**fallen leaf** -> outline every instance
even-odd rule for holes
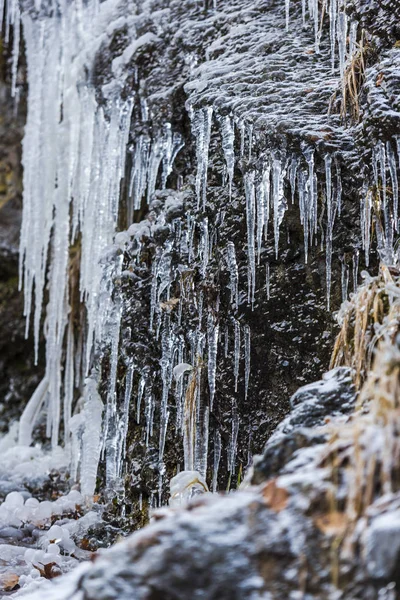
[[[17,574],[13,573],[6,573],[0,577],[0,585],[2,590],[5,591],[12,591],[19,583],[19,577]]]
[[[347,515],[345,513],[334,511],[320,516],[315,519],[315,523],[319,530],[323,533],[328,536],[336,536],[340,535],[344,533],[347,527],[348,521]]]
[[[164,302],[160,303],[160,306],[162,310],[166,310],[168,312],[172,311],[179,302],[179,298],[173,298]]]
[[[270,480],[266,485],[263,490],[263,496],[266,502],[267,506],[275,512],[279,512],[285,508],[287,504],[288,498],[288,493],[286,489],[278,487],[275,480]]]
[[[380,72],[377,77],[376,83],[376,87],[382,86],[381,85],[383,81],[384,81],[385,77],[383,72]]]
[[[44,565],[40,563],[41,566],[35,564],[33,565],[39,572],[41,576],[47,579],[52,579],[61,575],[61,570],[59,566],[55,562],[51,562]]]

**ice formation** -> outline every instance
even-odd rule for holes
[[[156,42],[165,25],[163,11],[151,13],[150,3],[139,2],[141,11],[128,10],[125,0],[74,2],[60,1],[60,11],[47,12],[39,1],[32,10],[21,10],[16,0],[6,2],[6,32],[14,27],[13,91],[16,95],[20,21],[26,46],[29,93],[28,116],[23,147],[24,199],[19,276],[24,290],[28,335],[32,323],[37,355],[45,299],[46,374],[20,419],[19,444],[31,444],[33,425],[44,405],[47,410],[47,432],[54,448],[59,444],[62,420],[65,446],[70,456],[73,474],[81,479],[84,496],[93,496],[99,457],[105,458],[108,486],[121,478],[130,416],[134,405],[136,422],[144,412],[146,446],[153,435],[155,417],[159,422],[158,458],[161,474],[168,429],[173,421],[184,442],[184,469],[207,475],[211,437],[213,452],[213,489],[217,489],[217,476],[221,455],[221,438],[209,432],[210,415],[218,401],[218,359],[223,353],[221,339],[225,334],[225,357],[231,353],[235,395],[241,378],[240,363],[243,358],[244,402],[249,398],[251,383],[251,329],[238,315],[240,304],[256,305],[258,291],[265,287],[269,299],[272,271],[265,249],[272,249],[278,262],[286,215],[294,203],[303,229],[305,264],[312,248],[318,245],[325,250],[327,303],[329,307],[334,249],[334,227],[342,212],[342,145],[352,146],[351,133],[335,119],[335,136],[327,114],[308,114],[304,109],[304,97],[335,91],[356,48],[357,25],[346,16],[344,0],[330,0],[326,4],[330,42],[322,37],[320,4],[315,0],[302,3],[304,23],[309,18],[314,28],[313,45],[319,60],[305,61],[300,74],[287,67],[285,55],[259,53],[260,38],[266,46],[280,43],[281,30],[286,29],[288,51],[298,53],[299,41],[290,33],[294,9],[289,0],[282,3],[282,17],[255,9],[264,3],[257,1],[240,24],[232,7],[233,23],[228,32],[208,43],[206,62],[189,53],[185,58],[188,73],[185,88],[193,142],[196,171],[192,187],[196,202],[185,213],[186,186],[182,192],[180,178],[156,215],[139,223],[131,223],[142,206],[151,207],[157,190],[165,190],[184,139],[163,116],[152,121],[152,101],[146,97],[144,82],[137,97],[131,88],[132,59],[141,48]],[[160,350],[161,400],[156,407],[149,370],[138,368],[139,360],[123,355],[122,324],[127,308],[116,291],[123,276],[126,254],[140,266],[143,239],[162,232],[168,241],[158,244],[151,262],[150,312],[148,330]],[[395,235],[399,230],[398,197],[399,139],[376,145],[370,162],[374,185],[363,189],[360,199],[361,230],[360,241],[368,264],[373,228],[377,231],[379,253],[386,262],[396,262]],[[193,273],[195,267],[203,284],[219,254],[218,232],[226,217],[222,209],[214,220],[208,212],[210,164],[213,153],[221,155],[221,180],[231,200],[236,187],[240,189],[247,244],[240,249],[232,235],[224,244],[220,269],[227,269],[231,312],[228,322],[220,322],[220,295],[207,294],[207,286],[197,286]],[[128,40],[113,56],[104,80],[96,81],[95,60],[123,25]],[[237,406],[233,402],[228,456],[229,470],[234,473],[239,424]],[[106,393],[100,398],[97,388],[104,356],[109,359]],[[343,258],[342,283],[343,299],[348,298],[350,265]],[[181,332],[187,298],[194,307],[196,318]],[[121,354],[126,368],[122,402],[118,370]],[[247,287],[239,270],[241,252],[247,256]],[[302,142],[296,146],[282,143],[278,129]],[[358,270],[358,252],[353,259],[353,285],[355,290]],[[218,13],[215,9],[201,25],[218,23]],[[194,21],[184,22],[179,29],[184,38]],[[74,278],[79,273],[78,301],[74,292]],[[318,81],[313,89],[306,87],[314,75]],[[81,414],[73,414],[80,395]],[[376,217],[377,206],[383,215],[382,225]],[[290,120],[284,104],[290,98]],[[281,80],[280,94],[276,94],[276,80]],[[170,217],[180,209],[186,216]],[[145,18],[152,22],[143,33]],[[310,42],[309,32],[299,36]],[[240,164],[243,177],[235,177]],[[201,381],[206,374],[208,390]],[[247,80],[250,71],[256,83]],[[277,77],[263,77],[269,71]]]

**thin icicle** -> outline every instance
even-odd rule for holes
[[[258,266],[260,263],[260,259],[262,243],[264,227],[265,225],[265,188],[264,183],[261,179],[261,182],[257,184],[256,189],[256,197],[257,219],[257,260]]]
[[[219,119],[221,129],[222,145],[226,166],[229,189],[229,196],[231,196],[234,171],[235,158],[234,149],[234,128],[233,119],[228,115],[224,116]]]
[[[278,257],[279,247],[279,240],[280,226],[287,208],[287,203],[284,194],[283,183],[285,175],[285,170],[280,159],[275,154],[272,159],[272,169],[273,191],[274,226],[275,251],[276,257]]]
[[[84,497],[91,498],[95,492],[97,473],[97,467],[100,457],[102,420],[103,404],[97,390],[97,380],[92,377],[86,380],[84,391],[84,407],[85,427],[83,435],[83,444],[81,474],[81,492]]]
[[[326,273],[327,303],[328,311],[330,307],[331,283],[332,275],[331,265],[332,261],[333,231],[336,211],[340,201],[339,195],[342,192],[337,189],[335,199],[332,189],[332,177],[331,175],[332,159],[330,155],[325,155],[325,162],[326,186],[327,225],[326,234]]]
[[[210,408],[212,411],[216,387],[217,354],[218,347],[219,325],[216,319],[215,320],[210,310],[208,314],[207,327],[208,355],[208,380],[210,396]]]
[[[353,258],[352,257],[353,265],[353,270],[352,268],[353,276],[353,292],[355,293],[357,292],[358,284],[358,279],[359,259],[359,250],[357,247],[354,251]]]
[[[348,298],[348,293],[349,273],[349,269],[347,264],[346,263],[344,255],[341,260],[341,275],[342,297],[342,302],[345,302]]]
[[[246,213],[247,225],[247,247],[248,269],[248,303],[254,305],[255,291],[255,279],[256,275],[255,258],[255,199],[254,180],[255,174],[254,171],[245,174],[245,179]]]
[[[212,116],[212,110],[211,106],[206,108],[197,110],[192,112],[192,129],[196,139],[197,172],[196,179],[196,191],[199,209],[202,200],[203,209],[204,211],[206,201],[207,187],[208,157],[211,134]]]
[[[236,463],[237,447],[239,428],[240,423],[239,416],[237,410],[236,403],[233,409],[231,428],[231,435],[229,447],[228,460],[228,472],[234,475]]]
[[[140,379],[138,387],[138,391],[136,407],[136,421],[139,425],[140,421],[140,418],[141,404],[146,384],[146,376],[142,375]]]
[[[290,30],[289,29],[290,15],[290,0],[285,0],[285,4],[286,22],[286,31]]]
[[[229,272],[230,280],[231,303],[237,310],[238,306],[238,282],[239,278],[238,271],[238,267],[236,257],[235,247],[233,242],[228,242],[227,247],[227,264]]]
[[[245,400],[247,400],[248,393],[248,389],[250,378],[251,356],[251,331],[249,326],[245,324],[244,329],[244,335],[245,357]]]
[[[241,341],[240,324],[236,319],[234,322],[234,368],[235,388],[235,392],[237,392],[238,386],[239,371],[240,359]]]
[[[364,189],[361,201],[361,225],[362,241],[363,247],[365,254],[365,263],[368,268],[369,264],[369,259],[371,240],[372,209],[373,205],[373,192],[369,188],[366,192]]]
[[[214,437],[214,455],[213,470],[212,489],[213,493],[216,493],[218,484],[218,477],[219,467],[221,456],[221,437],[220,433],[216,430]]]
[[[296,182],[298,166],[298,159],[294,156],[293,156],[290,163],[289,172],[289,178],[291,189],[292,200],[292,204],[294,204],[295,198],[296,186]]]
[[[75,349],[72,323],[70,322],[68,327],[65,365],[64,380],[64,428],[65,430],[64,435],[65,443],[68,444],[70,437],[70,422],[72,415],[72,410],[74,391],[74,351]]]
[[[332,70],[333,74],[335,70],[335,58],[336,36],[336,32],[337,10],[337,0],[329,0],[329,9],[330,31],[331,58]]]
[[[393,207],[393,223],[395,231],[398,232],[399,228],[398,217],[398,209],[399,189],[397,173],[397,168],[395,154],[393,150],[390,142],[386,142],[386,152],[387,156],[390,175],[392,185]]]

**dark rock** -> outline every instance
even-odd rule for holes
[[[325,420],[336,416],[348,414],[354,409],[356,393],[352,380],[352,373],[350,369],[339,367],[325,374],[322,380],[300,388],[290,399],[291,411],[285,419],[279,425],[267,443],[262,455],[255,458],[252,482],[256,484],[278,474],[300,448],[313,446],[324,442],[328,434],[321,426],[325,424]]]

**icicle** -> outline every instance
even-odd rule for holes
[[[285,175],[285,169],[282,168],[281,160],[275,155],[272,159],[272,168],[273,190],[274,223],[275,254],[278,258],[279,246],[279,234],[280,226],[283,220],[284,215],[287,208],[287,203],[284,196],[283,183]]]
[[[198,203],[198,209],[202,198],[203,210],[204,210],[206,201],[207,185],[208,157],[211,134],[212,116],[212,108],[210,107],[193,111],[192,124],[192,129],[196,139],[197,172],[196,179],[196,191]]]
[[[246,210],[247,226],[247,245],[248,267],[248,303],[254,304],[255,290],[255,278],[256,274],[255,259],[255,210],[254,171],[245,174],[245,179]]]
[[[397,174],[397,169],[395,155],[390,142],[386,142],[386,150],[389,168],[392,185],[393,207],[393,220],[394,228],[397,233],[398,230],[398,206],[399,188]]]
[[[239,371],[240,359],[241,339],[240,330],[240,324],[236,319],[234,322],[234,366],[235,388],[235,392],[237,392],[238,386]]]
[[[117,477],[121,477],[123,459],[125,458],[126,448],[126,440],[128,432],[129,422],[129,415],[130,403],[132,392],[134,371],[135,371],[133,362],[130,362],[127,367],[127,371],[125,385],[124,402],[119,422],[119,440],[117,452],[116,469],[116,473]]]
[[[221,457],[221,437],[220,433],[216,430],[214,437],[214,458],[213,469],[212,490],[215,494],[217,490],[219,466]]]
[[[318,0],[314,0],[313,5],[314,26],[315,44],[315,50],[316,54],[319,54],[320,39],[321,33],[320,35],[319,24],[318,4]]]
[[[12,64],[11,71],[12,75],[11,92],[12,97],[16,97],[16,91],[18,64],[19,58],[20,36],[20,31],[21,27],[20,20],[20,14],[18,5],[16,4],[15,8],[14,23],[13,37]],[[1,3],[0,4],[0,11],[2,10]]]
[[[208,355],[208,379],[210,395],[210,408],[212,411],[215,393],[216,381],[217,358],[219,327],[217,321],[213,317],[213,316],[210,310],[208,314],[207,327]]]
[[[204,479],[206,477],[209,439],[209,420],[210,406],[203,404],[201,396],[198,403],[199,407],[199,410],[196,423],[196,436],[195,459],[195,468],[201,475]],[[200,396],[200,387],[198,387],[198,392]]]
[[[142,375],[139,382],[138,388],[138,392],[136,410],[136,421],[139,425],[140,421],[140,416],[141,404],[146,384],[146,377]]]
[[[250,378],[250,368],[251,360],[250,362],[251,354],[250,356],[251,348],[251,331],[249,326],[245,324],[244,329],[244,334],[245,356],[245,400],[247,400],[249,382]]]
[[[285,4],[286,20],[286,31],[289,31],[290,12],[290,0],[285,0]]]
[[[346,14],[344,10],[338,11],[337,22],[337,37],[338,43],[339,57],[340,77],[342,78],[344,74],[346,55],[347,36],[348,24],[348,19]]]
[[[341,266],[342,264],[341,273],[342,297],[342,302],[346,301],[348,297],[348,292],[349,274],[349,270],[345,260],[345,256],[343,256],[341,260]]]
[[[227,264],[230,278],[231,304],[233,304],[236,309],[238,308],[238,279],[239,279],[237,262],[236,257],[235,247],[233,242],[228,242],[227,247]]]
[[[248,157],[249,163],[251,160],[252,156],[253,136],[253,125],[254,124],[250,123],[247,125],[248,141],[249,139],[248,144],[249,152]]]
[[[304,198],[306,205],[303,209],[304,215],[304,219],[308,221],[308,228],[307,233],[310,238],[310,245],[312,245],[313,239],[313,235],[317,233],[318,214],[317,213],[317,188],[314,169],[314,150],[306,146],[303,151],[308,167],[308,177],[306,185],[307,193]]]
[[[160,428],[159,451],[159,461],[162,462],[164,454],[167,427],[169,418],[168,399],[169,392],[172,376],[172,348],[173,342],[170,331],[170,321],[169,316],[167,316],[162,338],[162,357],[160,362],[161,368],[162,390],[162,396],[160,408]]]
[[[291,189],[292,200],[292,204],[294,204],[295,198],[296,185],[296,181],[298,166],[298,161],[297,159],[294,155],[291,160],[289,172],[289,178]]]
[[[264,202],[264,240],[267,241],[268,228],[270,209],[271,182],[271,163],[269,159],[268,160],[263,171],[262,179],[261,183],[262,189],[262,194]]]
[[[223,151],[226,164],[227,174],[229,186],[229,197],[231,197],[233,177],[234,173],[235,156],[234,153],[234,127],[232,118],[227,115],[218,119],[220,123],[221,130],[222,144]]]
[[[357,292],[358,284],[358,278],[359,258],[359,251],[357,247],[354,251],[353,258],[352,257],[353,263],[353,290],[355,294]]]
[[[49,387],[47,378],[44,377],[31,397],[22,414],[19,423],[19,436],[18,441],[19,445],[24,446],[24,445],[29,446],[32,441],[32,432],[40,411],[46,400]]]
[[[351,21],[350,24],[349,44],[348,59],[349,60],[351,60],[355,53],[357,49],[357,37],[358,23],[355,21]]]
[[[337,210],[339,218],[341,216],[342,202],[342,189],[341,170],[340,165],[338,162],[337,157],[335,157],[336,177],[336,188],[337,206]]]
[[[118,423],[119,419],[117,407],[117,374],[119,354],[120,329],[121,325],[122,309],[120,303],[116,302],[107,324],[108,332],[107,331],[110,348],[110,366],[109,385],[107,397],[104,438],[104,448],[106,455],[106,479],[108,485],[112,485],[117,477],[118,449]]]
[[[154,409],[155,409],[153,396],[151,390],[147,390],[146,395],[146,405],[145,409],[146,427],[146,438],[145,442],[146,444],[146,448],[148,448],[149,444],[153,431],[153,427]]]
[[[208,221],[208,217],[205,217],[202,222],[202,230],[201,237],[200,250],[202,258],[202,262],[201,273],[203,277],[205,277],[209,260],[210,249],[209,246],[209,236]]]
[[[129,190],[129,196],[132,200],[132,210],[139,210],[141,205],[141,201],[144,195],[147,185],[148,168],[149,156],[150,140],[140,135],[136,141],[132,166]],[[133,212],[128,212],[128,221],[130,224],[133,220]]]
[[[97,466],[99,461],[101,444],[101,433],[103,404],[97,390],[97,382],[93,377],[86,380],[84,391],[84,407],[85,427],[83,435],[83,444],[81,474],[81,492],[84,497],[91,498],[95,492],[97,473]]]
[[[196,372],[193,372],[188,383],[185,397],[184,412],[183,435],[184,455],[184,469],[189,471],[194,469],[194,454],[195,432],[196,404],[197,391],[196,380]]]
[[[229,332],[228,325],[225,326],[224,341],[224,357],[227,358],[228,358],[229,348]]]
[[[365,263],[368,268],[369,264],[369,258],[371,238],[372,209],[373,203],[373,193],[370,189],[365,192],[365,189],[361,201],[361,223],[362,241],[363,247],[365,254]]]
[[[332,276],[331,270],[332,256],[333,232],[334,223],[336,210],[339,203],[339,190],[337,190],[337,195],[336,202],[333,196],[331,172],[332,159],[330,155],[325,155],[325,162],[326,186],[327,223],[326,240],[326,277],[327,299],[327,303],[328,311],[330,308],[331,280]]]
[[[235,471],[236,458],[237,450],[237,444],[239,429],[239,423],[240,425],[239,416],[237,410],[236,403],[233,409],[232,422],[231,426],[232,426],[231,436],[229,448],[228,461],[228,472],[233,475]]]
[[[256,187],[256,196],[257,218],[257,261],[260,265],[260,259],[262,243],[263,234],[265,223],[265,188],[262,180]]]
[[[72,416],[72,409],[74,390],[74,340],[72,323],[70,321],[68,328],[67,338],[66,357],[64,379],[64,435],[65,443],[68,444],[70,437],[70,420]]]
[[[336,31],[337,9],[337,0],[329,0],[329,9],[330,31],[331,58],[332,70],[332,74],[335,70],[335,57],[336,35]]]
[[[376,159],[375,157],[376,170],[378,162],[380,163],[380,172],[382,187],[383,210],[384,220],[385,246],[385,260],[388,264],[392,264],[394,259],[393,256],[393,220],[390,209],[387,196],[387,186],[386,163],[386,152],[384,143],[381,141],[376,150]],[[379,180],[377,177],[378,186],[379,188]]]

